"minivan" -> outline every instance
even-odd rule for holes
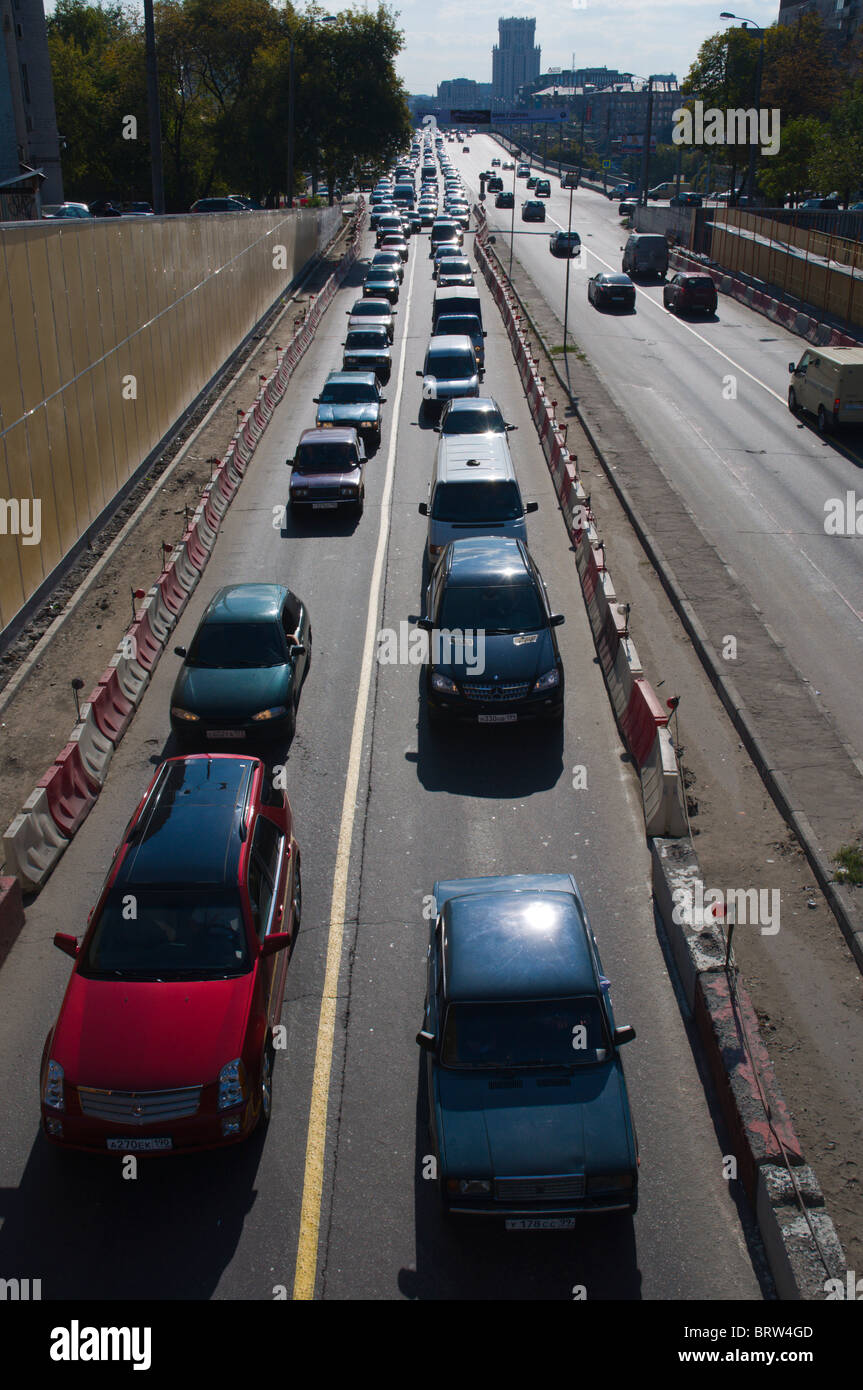
[[[427,558],[433,564],[449,541],[476,535],[503,535],[526,541],[525,515],[538,509],[536,501],[524,505],[514,469],[507,434],[442,435],[439,442],[427,502],[419,505],[420,514],[428,517]]]
[[[664,279],[668,268],[668,244],[665,237],[658,234],[632,233],[626,242],[621,267],[623,272],[633,275],[657,275],[660,279]]]
[[[430,256],[433,256],[436,248],[444,243],[451,244],[457,249],[461,248],[463,241],[463,233],[457,222],[450,218],[437,218],[432,225],[430,235]]]
[[[793,378],[788,394],[788,409],[795,415],[800,409],[815,415],[819,432],[824,434],[838,426],[850,424],[863,424],[863,347],[814,347],[806,350],[797,364],[790,362],[787,367]]]
[[[482,327],[482,308],[478,290],[474,287],[455,287],[436,289],[433,301],[432,324],[432,333],[436,333],[438,320],[444,315],[463,314],[475,315]]]

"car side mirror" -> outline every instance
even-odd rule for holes
[[[418,513],[422,516],[428,516],[428,506],[426,502],[422,502],[418,504]]]
[[[382,405],[386,403],[388,398],[384,397],[380,397],[380,404]]]
[[[306,650],[306,646],[301,643],[292,643],[289,649],[289,653],[291,657],[305,654]]]
[[[789,373],[794,373],[796,369],[796,363],[790,362],[788,365],[788,369]]]
[[[415,373],[417,377],[422,377],[424,374],[422,370],[418,369],[417,368],[416,373]]]
[[[291,934],[286,932],[272,933],[263,939],[259,947],[259,954],[261,958],[270,956],[290,946],[291,940]]]
[[[320,403],[320,397],[315,397],[311,399],[313,399],[313,403],[317,404]]]
[[[552,627],[556,627],[564,624],[565,620],[565,615],[559,612],[558,614],[554,614],[550,617],[549,624]]]
[[[292,457],[285,459],[285,466],[292,467],[294,462]]]
[[[74,959],[78,953],[78,939],[70,934],[58,932],[53,937],[54,945],[59,949]]]
[[[525,507],[525,515],[530,514],[538,511],[539,507],[539,503],[536,501],[529,501]]]
[[[631,1025],[623,1025],[615,1028],[613,1036],[613,1041],[615,1046],[620,1046],[635,1039],[636,1037],[636,1029]]]
[[[187,655],[187,649],[183,646],[178,645],[174,649],[174,653],[178,656],[185,658]]]
[[[428,617],[422,617],[417,619],[416,624],[419,629],[431,633],[433,630],[433,625],[432,620]]]
[[[422,1030],[416,1034],[416,1042],[424,1051],[434,1051],[436,1048],[436,1035],[430,1031]]]
[[[433,432],[437,433],[441,433],[441,428],[440,424],[436,424],[432,426]]]
[[[482,335],[484,339],[485,338],[488,336],[487,331],[483,331]]]
[[[507,422],[506,427],[507,432],[518,430],[518,426],[516,424],[508,423]]]

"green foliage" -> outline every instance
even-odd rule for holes
[[[185,210],[199,197],[237,191],[274,205],[286,190],[291,43],[294,49],[295,171],[309,169],[332,189],[336,181],[354,177],[362,163],[388,161],[409,137],[411,125],[404,88],[396,75],[395,60],[404,43],[393,11],[381,3],[376,11],[344,10],[330,23],[315,6],[303,13],[262,0],[158,0],[155,12],[166,202],[169,210]],[[63,166],[67,197],[89,200],[98,195],[127,199],[150,197],[150,166],[143,22],[135,10],[115,3],[104,7],[81,0],[60,0],[47,24],[59,128],[65,139]],[[130,114],[137,119],[137,139],[123,138],[123,120]]]
[[[833,858],[833,862],[840,866],[836,874],[837,881],[848,884],[859,885],[863,884],[863,854],[859,845],[850,844],[840,848]]]
[[[792,194],[794,203],[811,188],[813,181],[813,161],[820,147],[823,133],[822,122],[813,116],[799,116],[783,125],[781,133],[781,146],[777,155],[763,161],[759,176],[759,187],[773,203],[780,206],[786,194]]]

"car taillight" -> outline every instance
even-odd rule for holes
[[[834,412],[838,414],[840,407],[840,398],[834,398],[833,408]]]

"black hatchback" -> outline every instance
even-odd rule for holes
[[[434,568],[426,593],[426,615],[418,625],[427,632],[426,693],[429,722],[434,725],[453,718],[481,724],[515,724],[531,718],[560,723],[564,710],[564,671],[554,628],[564,623],[564,615],[553,611],[540,573],[524,542],[507,536],[464,538],[447,544]]]

